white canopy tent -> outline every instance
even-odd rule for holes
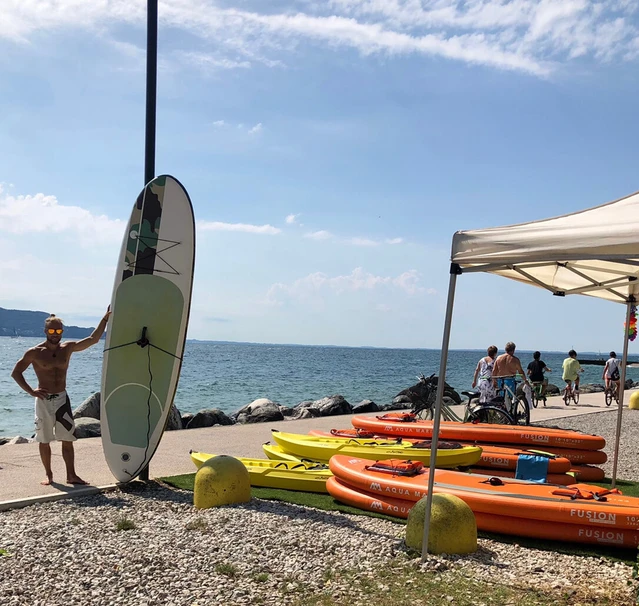
[[[639,289],[639,191],[628,196],[607,204],[571,214],[523,224],[478,230],[456,232],[453,237],[449,289],[441,354],[439,377],[445,378],[456,281],[458,276],[470,272],[488,272],[546,289],[555,296],[578,294],[601,298],[626,305],[626,327],[629,322],[631,305],[635,304]],[[427,553],[435,461],[438,442],[444,380],[439,380],[435,408],[432,449],[423,542],[422,557]],[[621,427],[628,346],[628,331],[625,330],[612,482],[615,487]]]

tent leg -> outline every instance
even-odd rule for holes
[[[619,397],[617,421],[615,440],[615,446],[614,455],[611,487],[615,489],[620,442],[620,437],[622,425],[622,421],[624,397],[628,351],[629,331],[628,331],[630,320],[631,308],[635,301],[633,296],[628,299],[626,314],[626,320],[624,334],[624,343],[620,381]]]
[[[432,434],[430,465],[428,484],[421,559],[424,561],[428,552],[429,529],[430,523],[436,458],[437,452],[442,404],[443,398],[445,379],[453,310],[457,274],[451,267],[447,305],[441,352],[440,364],[434,414],[434,422]]]

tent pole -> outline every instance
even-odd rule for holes
[[[634,296],[630,295],[627,302],[626,319],[624,333],[624,342],[622,362],[620,377],[619,399],[615,443],[611,488],[615,488],[620,442],[620,437],[622,425],[622,421],[624,397],[629,337],[629,326],[630,322],[631,308],[635,301]]]
[[[423,537],[421,558],[423,563],[428,552],[429,531],[435,470],[441,414],[441,407],[443,399],[449,343],[457,275],[461,274],[461,268],[455,263],[451,264],[448,296],[443,335],[440,362],[434,414],[434,422],[432,434],[430,463]]]

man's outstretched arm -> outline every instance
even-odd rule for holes
[[[85,350],[98,343],[104,332],[111,312],[109,307],[105,315],[89,337],[76,342],[72,346],[74,352]]]

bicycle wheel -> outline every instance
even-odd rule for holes
[[[563,398],[564,403],[567,407],[570,404],[571,394],[567,387],[564,389]]]
[[[578,404],[579,400],[579,391],[573,390],[572,394],[572,398],[576,406]]]
[[[415,418],[421,420],[433,420],[434,416],[434,412],[432,407],[428,408],[422,408],[415,411]]]
[[[468,421],[475,423],[485,423],[494,424],[513,425],[514,423],[512,417],[504,410],[498,407],[490,406],[482,406],[472,411],[468,416]]]
[[[610,406],[612,402],[613,396],[611,389],[606,389],[605,392],[605,402],[606,406]]]
[[[530,408],[527,401],[524,399],[516,399],[513,403],[511,411],[511,416],[514,420],[514,424],[521,425],[530,425]]]
[[[541,397],[537,391],[536,389],[533,393],[532,402],[534,408],[537,408],[539,401],[541,401]]]

